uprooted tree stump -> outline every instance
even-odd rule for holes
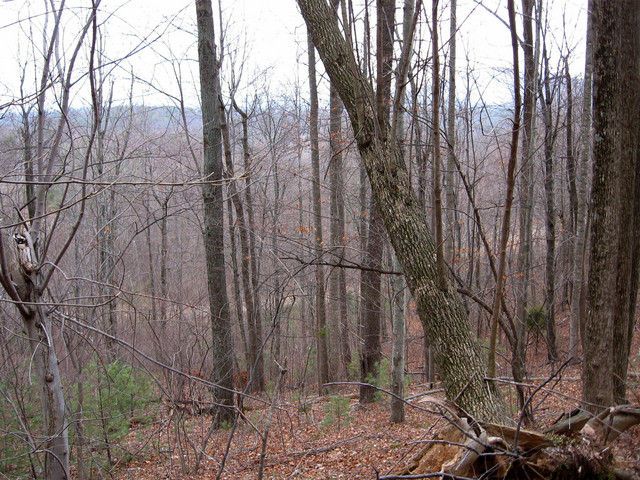
[[[436,400],[448,424],[439,433],[436,438],[432,440],[405,465],[394,474],[379,479],[422,478],[436,478],[553,479],[568,479],[617,478],[624,479],[638,478],[631,473],[616,469],[611,443],[624,431],[640,423],[640,407],[627,405],[608,408],[596,416],[580,411],[560,420],[542,433],[513,427],[474,421],[461,415],[452,407]]]

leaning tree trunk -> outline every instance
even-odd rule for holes
[[[370,106],[374,104],[373,90],[367,80],[362,78],[361,71],[353,56],[353,52],[344,39],[333,11],[325,0],[297,0],[315,44],[331,79],[340,94],[350,118],[358,147],[384,222],[414,298],[426,333],[429,337],[448,397],[455,400],[466,411],[477,418],[510,422],[509,417],[500,392],[486,378],[486,358],[471,330],[461,301],[453,286],[441,287],[435,262],[436,247],[424,219],[424,215],[417,198],[409,183],[409,176],[396,142],[385,141],[378,133],[378,117]]]

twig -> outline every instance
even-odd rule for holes
[[[260,455],[260,461],[257,479],[262,480],[263,476],[267,442],[272,420],[280,390],[282,380],[287,372],[286,363],[286,358],[284,367],[282,366],[276,361],[275,362],[279,369],[279,375],[276,381],[272,402],[269,411],[264,432],[262,435],[262,445]]]

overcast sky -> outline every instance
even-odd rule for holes
[[[197,104],[197,82],[195,10],[194,1],[158,0],[102,0],[99,18],[105,23],[104,32],[107,58],[116,62],[108,72],[117,79],[116,98],[127,99],[132,74],[139,80],[134,90],[137,103],[153,104],[166,103],[168,97],[160,92],[176,95],[176,76],[180,76],[189,104]],[[246,58],[243,80],[245,87],[257,73],[269,69],[269,82],[273,90],[289,91],[297,77],[304,83],[306,76],[306,31],[294,0],[221,0],[223,20],[229,59],[234,58],[237,66]],[[509,45],[510,39],[506,25],[506,0],[484,0],[481,7],[476,0],[458,0],[458,21],[460,28],[458,39],[458,71],[461,76],[469,65],[483,84],[490,102],[508,96],[508,70],[511,64]],[[0,61],[0,105],[20,97],[19,80],[23,67],[27,66],[27,91],[35,91],[35,74],[28,69],[34,64],[29,60],[30,52],[42,50],[42,12],[45,0],[1,0],[0,5]],[[554,25],[553,35],[548,42],[561,43],[563,21],[566,26],[569,46],[576,49],[572,69],[573,75],[580,75],[583,68],[584,33],[586,22],[585,8],[587,0],[550,1],[550,20]],[[68,0],[63,32],[63,44],[69,46],[78,30],[78,19],[85,18],[90,0]],[[444,21],[448,19],[447,1],[441,1]],[[441,39],[448,35],[448,23],[443,23]],[[430,10],[430,0],[423,0]],[[401,20],[401,8],[396,19]]]

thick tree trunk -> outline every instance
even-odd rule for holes
[[[223,236],[224,226],[222,188],[222,142],[220,124],[220,97],[219,66],[217,62],[212,8],[210,0],[195,0],[198,26],[198,50],[203,124],[204,178],[202,189],[204,205],[204,240],[211,319],[212,335],[211,353],[213,366],[214,400],[216,407],[214,422],[217,426],[234,419],[233,378],[233,358],[230,315],[227,296]]]
[[[510,422],[507,410],[500,393],[486,378],[486,359],[479,344],[472,334],[462,303],[453,287],[441,288],[435,262],[435,245],[425,222],[424,213],[409,183],[408,172],[395,142],[390,143],[380,136],[377,127],[378,117],[370,108],[374,97],[372,87],[361,75],[361,71],[341,33],[334,13],[325,0],[297,0],[301,10],[330,78],[338,90],[349,114],[356,137],[356,142],[366,168],[372,188],[396,253],[406,275],[409,287],[416,301],[417,309],[426,332],[432,342],[436,361],[448,396],[476,418]]]
[[[594,79],[594,151],[593,184],[591,196],[591,267],[587,288],[588,308],[582,331],[584,359],[583,378],[583,397],[586,409],[597,410],[606,406],[625,401],[627,372],[631,300],[632,242],[634,207],[627,202],[635,196],[635,172],[638,147],[638,127],[640,108],[640,39],[636,33],[640,28],[640,10],[634,1],[609,2],[604,0],[593,0],[591,9],[594,33],[593,69]]]
[[[54,338],[49,317],[44,306],[45,302],[40,294],[43,277],[35,268],[38,264],[36,251],[27,231],[8,239],[4,233],[0,231],[0,264],[2,268],[0,275],[0,281],[12,300],[18,302],[18,308],[23,320],[23,324],[29,344],[34,365],[34,371],[39,386],[45,438],[42,449],[46,452],[44,478],[51,480],[61,480],[69,477],[69,453],[68,431],[65,414],[65,403],[56,351],[53,342]],[[21,302],[33,302],[34,306],[29,306]]]

